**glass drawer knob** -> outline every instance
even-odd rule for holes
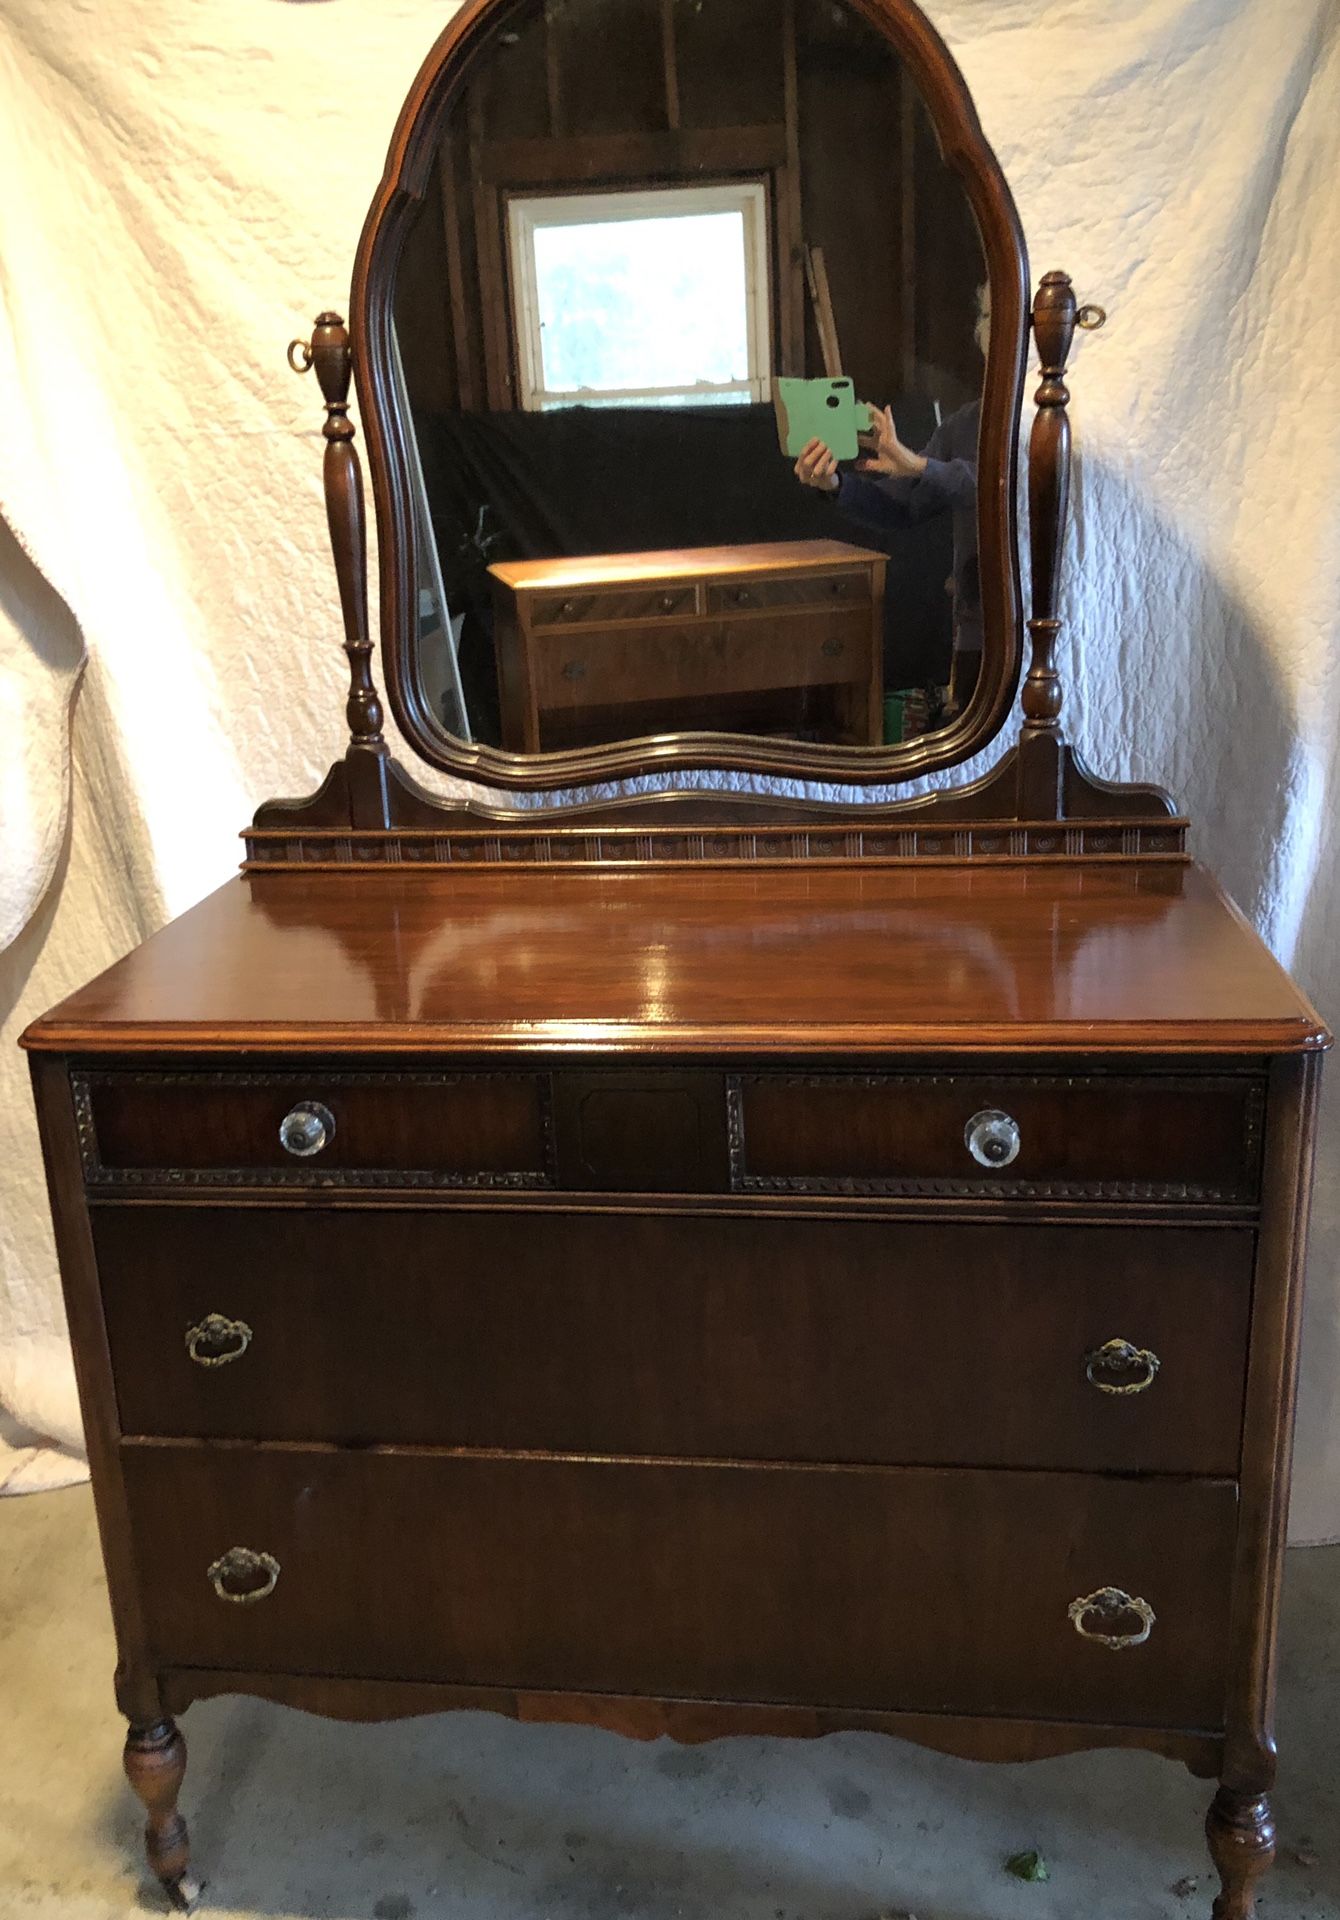
[[[1072,1602],[1068,1609],[1068,1615],[1077,1633],[1083,1638],[1116,1651],[1141,1645],[1148,1640],[1157,1617],[1147,1600],[1112,1587],[1107,1587]]]
[[[280,1573],[280,1565],[272,1555],[243,1547],[233,1547],[208,1567],[208,1578],[219,1599],[236,1605],[250,1605],[266,1599],[274,1592]]]
[[[279,1134],[280,1142],[287,1152],[297,1157],[310,1157],[322,1151],[335,1135],[335,1120],[329,1109],[319,1102],[303,1101],[297,1103],[285,1116],[280,1125]]]
[[[984,1167],[996,1169],[1009,1165],[1017,1158],[1021,1147],[1021,1133],[1017,1122],[1008,1114],[999,1110],[983,1110],[974,1115],[965,1126],[965,1143],[974,1160]]]

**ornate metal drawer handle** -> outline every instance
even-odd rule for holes
[[[316,1101],[299,1101],[285,1116],[280,1125],[279,1138],[285,1150],[296,1157],[310,1157],[322,1151],[334,1137],[336,1126],[334,1116],[326,1106]]]
[[[242,1547],[230,1548],[208,1568],[208,1577],[219,1599],[233,1604],[252,1605],[268,1597],[274,1592],[280,1573],[280,1563],[270,1554]],[[235,1590],[233,1583],[254,1579],[258,1575],[263,1576],[261,1583]]]
[[[845,641],[835,638],[829,638],[823,642],[821,650],[824,656],[828,658],[836,658],[841,656],[845,650]]]
[[[672,593],[664,593],[660,599],[660,609],[667,613],[673,612],[679,604],[679,596]]]
[[[1078,1634],[1083,1638],[1117,1651],[1140,1645],[1148,1640],[1157,1617],[1147,1601],[1116,1588],[1106,1587],[1070,1603],[1068,1615]],[[1141,1623],[1138,1632],[1114,1633],[1095,1630],[1085,1623],[1090,1614],[1110,1626],[1124,1616],[1134,1615]]]
[[[221,1367],[241,1358],[253,1339],[252,1329],[245,1321],[231,1319],[212,1312],[186,1332],[185,1343],[190,1359],[199,1366],[211,1368]]]
[[[1098,1391],[1112,1395],[1127,1396],[1145,1392],[1153,1383],[1161,1367],[1160,1358],[1152,1350],[1138,1348],[1124,1339],[1114,1339],[1093,1350],[1086,1356],[1085,1377]],[[1125,1377],[1103,1378],[1105,1374]]]
[[[586,667],[583,661],[575,660],[564,664],[561,670],[563,677],[571,682],[579,681],[586,676]]]
[[[1008,1114],[1000,1110],[989,1109],[980,1111],[967,1122],[964,1134],[965,1143],[974,1160],[983,1166],[995,1169],[1009,1165],[1017,1158],[1021,1147],[1021,1133],[1017,1122]]]

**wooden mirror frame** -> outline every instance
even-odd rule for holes
[[[760,739],[739,733],[674,732],[582,749],[525,755],[459,740],[449,734],[428,707],[414,658],[418,541],[410,489],[409,422],[401,416],[393,374],[394,287],[407,231],[427,189],[446,119],[474,65],[529,0],[468,0],[434,45],[404,103],[358,249],[352,295],[352,364],[368,452],[378,531],[381,640],[384,680],[392,712],[407,742],[424,761],[449,773],[510,790],[561,789],[690,768],[753,773],[788,779],[871,785],[896,784],[961,763],[989,745],[1003,727],[1014,700],[1023,657],[1016,490],[1019,426],[1027,357],[1029,272],[1022,232],[1009,186],[982,129],[965,81],[945,44],[914,0],[849,0],[853,8],[891,44],[920,92],[947,165],[963,184],[981,233],[993,308],[982,400],[978,505],[984,640],[983,669],[968,705],[950,727],[885,749]]]

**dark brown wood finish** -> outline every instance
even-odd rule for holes
[[[130,1727],[124,1750],[124,1768],[131,1786],[144,1805],[148,1816],[144,1839],[149,1865],[160,1881],[171,1905],[183,1911],[191,1911],[201,1890],[190,1871],[189,1833],[176,1804],[186,1768],[186,1744],[175,1722],[169,1719],[147,1725]]]
[[[392,376],[392,294],[409,223],[430,186],[448,116],[476,61],[521,10],[512,0],[476,0],[453,17],[410,90],[392,141],[383,180],[365,226],[355,270],[352,325],[355,365],[377,508],[384,673],[391,708],[413,750],[435,765],[509,787],[549,789],[661,768],[711,767],[880,783],[960,763],[987,744],[1004,722],[1018,678],[1020,651],[1015,482],[1018,413],[1026,342],[1027,265],[1018,220],[1004,177],[984,137],[969,93],[942,40],[911,0],[858,0],[856,9],[891,44],[927,107],[947,164],[961,180],[981,233],[992,297],[992,332],[983,399],[979,489],[983,608],[988,641],[983,671],[969,706],[950,729],[889,750],[782,742],[702,732],[540,755],[522,755],[453,741],[427,706],[412,663],[416,534],[409,493],[409,422],[399,417]],[[506,338],[491,352],[490,387],[505,380]],[[497,230],[484,205],[482,235],[496,251]]]
[[[123,1448],[135,1546],[144,1574],[153,1650],[158,1662],[585,1691],[995,1714],[1218,1729],[1223,1723],[1235,1488],[1224,1481],[674,1462],[137,1441]],[[1159,1617],[1147,1640],[1120,1656],[1077,1631],[1070,1605],[1111,1585],[1147,1602]],[[219,1601],[207,1571],[235,1546],[278,1561],[272,1593],[253,1605]],[[821,1620],[841,1620],[841,1633],[815,1632]],[[961,1575],[970,1542],[974,1577]]]
[[[93,1222],[123,1430],[138,1435],[361,1444],[367,1442],[585,1453],[1237,1476],[1253,1252],[1250,1228],[959,1226],[947,1268],[941,1225],[778,1219],[557,1214],[478,1213],[233,1210],[213,1215],[207,1242],[195,1209],[100,1207]],[[1146,1357],[1103,1361],[1114,1339]],[[925,1276],[936,1272],[937,1314],[926,1314]],[[229,1324],[214,1341],[198,1334],[213,1315]]]

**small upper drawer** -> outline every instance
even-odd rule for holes
[[[872,597],[871,572],[865,569],[852,569],[837,574],[805,574],[781,579],[765,578],[710,584],[707,589],[708,612],[716,614],[768,609],[868,604]]]
[[[648,587],[628,587],[526,596],[525,603],[532,626],[538,627],[692,616],[698,611],[698,587],[693,581],[665,583]]]
[[[733,1077],[729,1086],[733,1188],[738,1191],[921,1194],[945,1197],[1077,1198],[1253,1203],[1259,1191],[1265,1083],[1254,1075],[1042,1075],[764,1074]]]
[[[541,1187],[553,1184],[553,1149],[547,1076],[527,1073],[345,1073],[316,1068],[311,1073],[93,1072],[72,1076],[86,1178],[92,1184],[179,1184],[410,1185],[460,1187]]]

